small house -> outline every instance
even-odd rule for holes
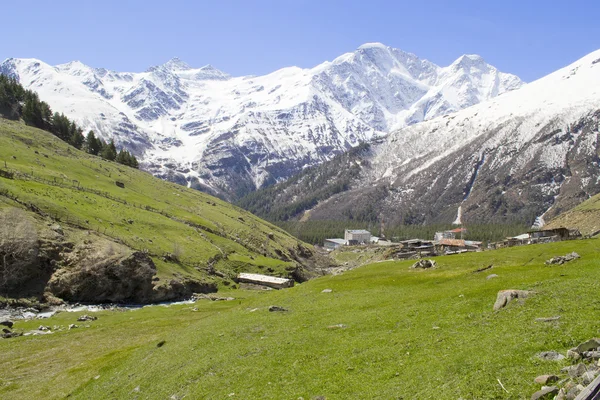
[[[435,247],[437,252],[442,253],[449,254],[453,254],[471,251],[480,251],[482,242],[474,241],[467,241],[460,239],[442,239],[435,242]]]
[[[528,232],[530,239],[530,243],[540,243],[560,241],[569,239],[569,229],[562,227],[559,228],[530,231]]]
[[[337,238],[332,238],[330,239],[325,239],[324,242],[324,246],[327,250],[331,251],[343,246],[347,245],[347,241],[345,239]]]
[[[292,279],[275,277],[264,275],[248,273],[240,273],[237,277],[238,282],[249,283],[257,285],[265,286],[270,287],[276,289],[288,288],[294,286],[294,282]]]
[[[464,234],[466,234],[466,228],[456,228],[456,229],[440,232],[436,232],[434,236],[434,241],[439,241],[443,239],[458,239],[456,238],[462,239]]]
[[[345,230],[344,238],[348,243],[349,245],[360,244],[366,244],[370,243],[371,237],[371,233],[366,230]]]

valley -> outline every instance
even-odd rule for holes
[[[5,399],[237,399],[571,399],[600,381],[598,308],[600,231],[600,49],[531,83],[501,71],[477,55],[466,53],[445,67],[376,41],[314,66],[282,68],[268,74],[233,76],[210,65],[196,69],[177,57],[141,72],[119,72],[74,61],[53,66],[35,58],[9,58],[0,64],[0,289],[0,398]]]

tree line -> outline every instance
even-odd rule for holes
[[[78,149],[83,150],[90,154],[99,156],[107,160],[117,162],[135,168],[139,167],[138,161],[134,155],[124,149],[118,151],[112,138],[107,144],[102,138],[96,137],[95,133],[90,130],[85,137],[81,128],[62,113],[53,112],[48,104],[40,99],[36,92],[25,89],[15,78],[0,74],[0,116],[15,120],[23,119],[26,124],[49,132]]]
[[[349,190],[354,179],[358,177],[361,169],[359,162],[363,165],[368,165],[364,157],[370,151],[370,144],[362,143],[356,147],[336,156],[323,164],[307,168],[283,182],[252,192],[237,200],[236,204],[256,215],[271,221],[286,221],[294,218],[317,205],[319,201],[325,200],[338,193]],[[378,219],[376,213],[374,219]]]

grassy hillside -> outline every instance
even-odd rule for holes
[[[99,312],[97,321],[78,324],[90,326],[60,331],[50,335],[0,340],[0,395],[3,399],[46,398],[103,399],[107,398],[310,399],[322,396],[328,399],[527,399],[540,387],[532,381],[537,375],[558,373],[570,361],[544,361],[536,357],[539,352],[551,350],[562,352],[598,334],[598,302],[593,295],[600,289],[599,239],[584,240],[529,246],[437,258],[438,269],[417,271],[409,269],[411,262],[383,262],[355,269],[342,275],[321,277],[286,290],[271,292],[234,291],[235,301],[223,302],[200,301],[193,305],[148,308],[125,312]],[[523,303],[515,302],[498,312],[491,311],[498,291],[505,289],[525,289],[537,292]],[[16,322],[15,329],[27,331],[42,324],[64,326],[74,323],[78,314],[62,313],[45,321]],[[577,250],[582,258],[560,266],[544,266],[545,259]],[[268,312],[270,304],[285,307],[289,312]],[[561,316],[554,322],[538,322],[535,318]],[[492,269],[478,273],[473,271],[491,264]],[[487,280],[487,274],[499,275]]]
[[[579,229],[582,234],[585,235],[597,234],[600,229],[600,195],[595,195],[574,208],[563,213],[550,221],[547,226],[548,228],[567,227],[571,229]]]
[[[223,283],[228,284],[237,271],[263,272],[275,275],[301,277],[305,267],[314,262],[312,250],[277,227],[265,222],[245,211],[205,194],[157,179],[146,173],[95,157],[75,149],[48,133],[16,122],[0,119],[0,169],[9,172],[0,177],[0,219],[26,222],[23,237],[37,237],[39,246],[33,250],[47,258],[37,263],[55,268],[76,269],[111,257],[121,262],[130,254],[138,252],[149,256],[156,266],[158,279],[154,285],[171,294],[172,280],[188,285],[192,282],[196,288],[210,290]]]

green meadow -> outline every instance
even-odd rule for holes
[[[324,276],[282,291],[254,291],[234,290],[222,293],[237,299],[232,301],[199,301],[194,304],[149,307],[130,311],[101,311],[96,321],[75,323],[80,313],[63,312],[47,320],[17,321],[14,329],[28,331],[42,325],[66,327],[73,322],[81,327],[45,335],[0,340],[0,397],[4,399],[200,399],[312,399],[321,396],[328,399],[526,399],[540,387],[532,381],[537,375],[557,373],[571,361],[544,361],[535,356],[548,349],[563,352],[589,338],[599,336],[600,240],[590,239],[439,257],[436,270],[410,270],[411,262],[378,262],[334,276]],[[496,313],[492,309],[498,290],[525,289],[536,293],[523,302],[515,301]],[[582,258],[559,266],[544,266],[545,259],[576,250]],[[271,304],[286,308],[286,312],[268,312]],[[537,322],[536,318],[561,316],[554,322]],[[492,265],[490,269],[480,272],[473,271]]]
[[[204,281],[222,280],[206,274],[208,268],[220,271],[227,281],[239,271],[267,272],[278,275],[286,275],[297,266],[290,251],[303,244],[277,227],[254,216],[248,212],[201,192],[155,178],[147,173],[96,157],[75,149],[47,132],[26,126],[21,123],[0,119],[0,169],[14,174],[14,179],[0,176],[0,212],[12,207],[26,210],[35,220],[40,235],[48,224],[59,223],[65,228],[67,239],[77,244],[90,232],[133,250],[149,252],[157,266],[159,278],[164,281],[177,277],[188,277]]]

